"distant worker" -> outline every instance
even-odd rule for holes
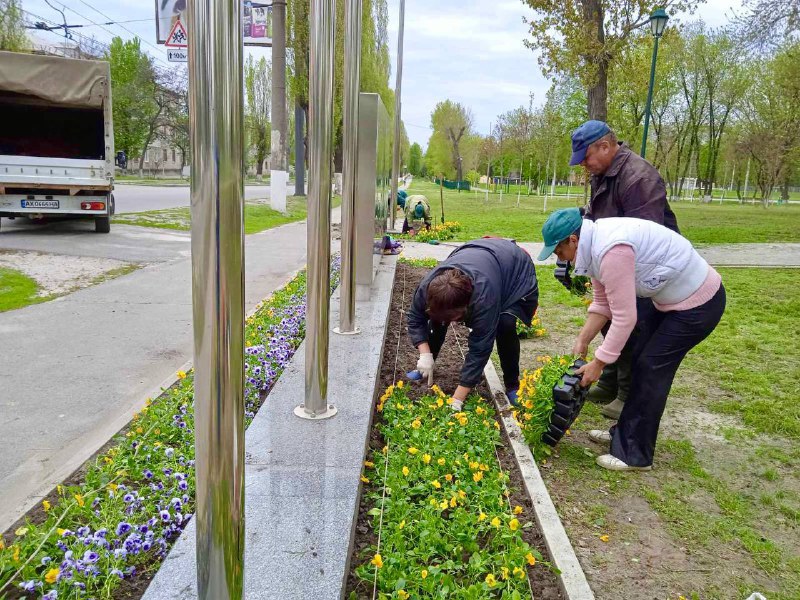
[[[529,255],[512,241],[500,239],[481,239],[465,243],[454,251],[422,280],[417,289],[407,315],[409,339],[419,352],[416,370],[408,374],[411,380],[426,378],[429,386],[434,382],[434,364],[444,342],[450,322],[463,322],[470,330],[467,342],[468,348],[457,387],[452,393],[451,409],[460,412],[469,393],[482,379],[484,369],[496,343],[508,399],[515,403],[519,386],[520,343],[516,328],[517,319],[529,326],[538,305],[538,286],[534,265]]]
[[[407,196],[407,192],[401,189],[397,191],[396,202],[397,206],[404,211],[405,207]]]
[[[422,195],[412,195],[407,198],[405,204],[405,218],[402,231],[404,233],[408,233],[413,236],[423,228],[430,229],[431,225],[430,206],[426,197]]]
[[[632,217],[652,221],[679,233],[676,217],[668,204],[665,184],[657,169],[643,158],[631,151],[627,145],[618,141],[614,132],[605,122],[590,119],[572,133],[572,154],[570,165],[583,165],[591,175],[591,198],[584,217],[593,221],[610,217]],[[590,393],[589,399],[605,405],[600,409],[603,415],[612,419],[618,419],[628,395],[631,383],[631,354],[638,328],[633,333],[618,360],[606,368],[600,380]],[[636,303],[640,321],[644,319],[655,309],[650,298],[639,298]]]

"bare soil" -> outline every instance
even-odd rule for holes
[[[379,392],[399,380],[405,380],[406,373],[416,365],[418,354],[408,337],[404,311],[408,306],[418,284],[429,269],[398,263],[389,321],[381,366]],[[377,532],[372,529],[372,517],[366,514],[370,507],[363,502],[359,508],[353,552],[350,559],[351,571],[348,579],[345,599],[354,592],[358,599],[372,598],[372,587],[356,577],[352,568],[363,562],[377,542]],[[466,341],[469,331],[462,325],[450,329],[437,361],[436,384],[446,391],[456,389],[463,360],[462,347],[466,352]],[[503,470],[510,475],[510,503],[524,507],[523,517],[533,521],[533,505],[525,490],[522,477],[506,439],[505,444],[496,450]],[[563,598],[556,575],[540,565],[529,569],[529,578],[533,591],[533,597],[539,600],[555,600]],[[536,547],[546,559],[548,555],[542,536],[535,527],[523,530],[523,537],[530,545]],[[421,383],[407,382],[409,397],[418,398],[428,393],[427,387]],[[374,427],[370,435],[370,449],[379,451],[385,443]],[[491,393],[484,380],[474,391],[491,400]],[[373,413],[373,422],[380,420],[381,416],[377,411]]]

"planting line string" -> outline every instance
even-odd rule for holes
[[[380,554],[381,541],[382,537],[382,529],[386,491],[386,484],[388,471],[389,449],[389,444],[387,440],[386,447],[386,453],[382,496],[381,503],[381,508],[379,522],[377,549],[376,554]],[[375,600],[377,591],[377,581],[379,568],[376,564],[375,568],[375,572],[373,584],[373,592],[372,599]]]
[[[392,385],[395,384],[397,377],[397,368],[399,357],[399,350],[402,333],[406,285],[406,269],[403,267],[403,282],[400,303],[400,320],[397,332],[397,341],[395,353],[395,359]],[[381,543],[382,539],[382,530],[384,511],[386,492],[387,487],[386,484],[387,479],[389,454],[390,450],[388,440],[386,446],[385,463],[383,485],[379,523],[377,547],[377,554],[380,554]],[[378,566],[375,566],[375,573],[373,583],[373,592],[372,599],[375,600],[377,593]]]

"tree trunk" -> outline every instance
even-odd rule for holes
[[[605,53],[604,47],[605,43],[604,14],[602,0],[582,0],[583,9],[586,20],[591,23],[596,32],[597,40],[597,47],[602,49],[603,54],[592,57],[592,62],[597,65],[597,78],[588,89],[587,98],[588,118],[594,120],[607,121],[607,96],[608,74],[608,57]]]

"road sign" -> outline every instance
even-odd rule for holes
[[[181,48],[175,49],[169,48],[167,51],[168,62],[177,62],[184,63],[188,62],[188,50],[185,48]]]
[[[243,22],[244,44],[250,46],[257,46],[270,47],[272,43],[272,11],[271,0],[243,0]],[[186,0],[155,0],[156,26],[156,38],[158,43],[176,47],[185,47],[185,42],[181,45],[170,44],[176,23],[181,22],[184,35],[186,34],[185,25],[187,21]]]
[[[180,20],[176,20],[165,42],[165,46],[175,48],[187,48],[188,44],[188,33]]]

